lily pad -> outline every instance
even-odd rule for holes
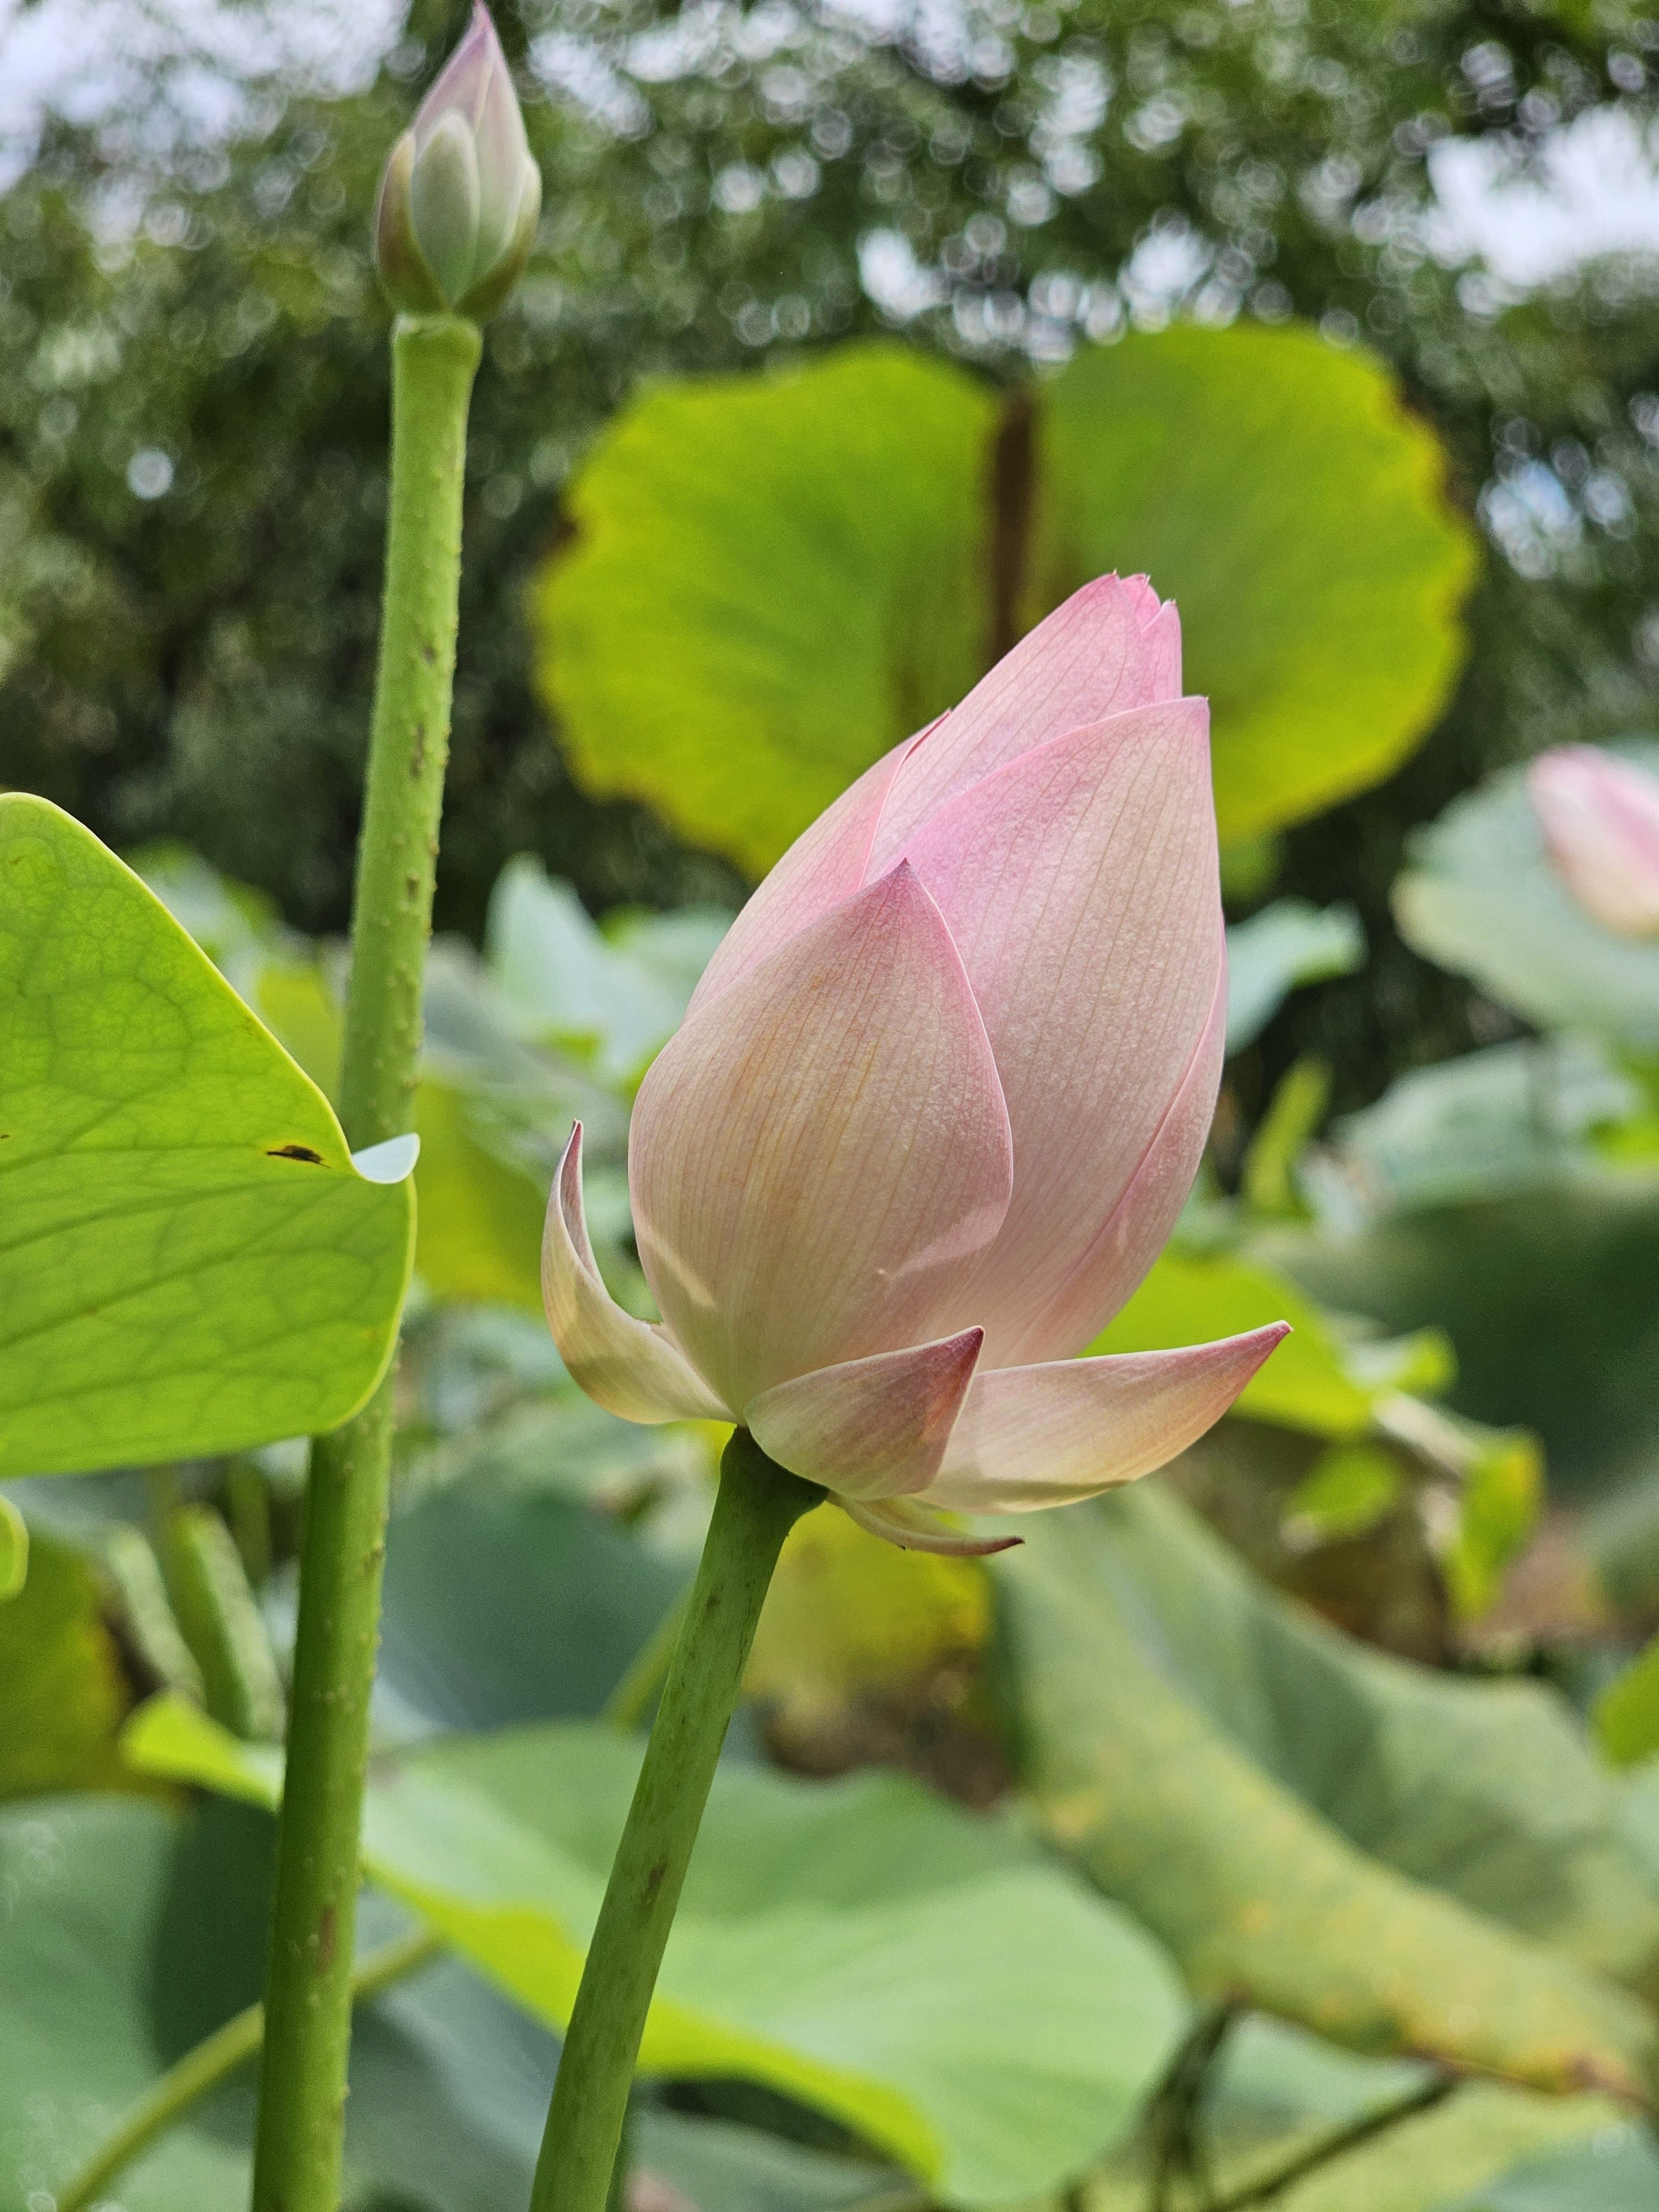
[[[968,1816],[900,1778],[872,1775],[813,1786],[762,1771],[724,1768],[717,1778],[640,2056],[644,2075],[744,2077],[827,2112],[954,2201],[972,2207],[1036,2193],[1075,2173],[1127,2126],[1179,2033],[1182,2008],[1167,1960],[1140,1929],[1001,1826]],[[639,1746],[607,1729],[567,1723],[453,1740],[378,1762],[366,1812],[364,1869],[538,2017],[562,2025],[638,1767]],[[140,1711],[125,1741],[137,1766],[270,1805],[280,1790],[279,1760],[233,1739],[181,1699],[161,1698]]]
[[[785,374],[657,383],[620,412],[589,456],[569,495],[574,538],[545,569],[536,593],[540,680],[579,775],[596,792],[645,798],[685,834],[758,874],[870,761],[961,697],[1012,639],[1096,573],[1143,571],[1182,608],[1191,690],[1212,696],[1221,836],[1232,843],[1298,819],[1388,774],[1426,732],[1443,702],[1463,649],[1457,609],[1473,569],[1472,536],[1445,501],[1436,441],[1400,404],[1389,372],[1363,351],[1338,352],[1310,331],[1240,327],[1133,335],[1109,349],[1084,349],[1054,380],[997,408],[988,388],[963,370],[888,343],[854,343]]]
[[[1218,816],[1224,845],[1243,842],[1311,815],[1381,780],[1413,751],[1442,710],[1463,654],[1459,608],[1475,570],[1474,538],[1445,499],[1445,459],[1428,427],[1405,411],[1391,373],[1364,349],[1336,349],[1304,325],[1271,329],[1242,324],[1221,330],[1185,325],[1079,354],[1050,389],[1038,424],[1038,604],[1050,606],[1091,574],[1142,571],[1182,610],[1188,690],[1210,697]]]
[[[264,1960],[270,1822],[220,1802],[188,1814],[155,1802],[78,1796],[0,1812],[0,2212],[38,2212],[42,2191],[60,2186],[167,2066],[257,1993]],[[360,2007],[355,2019],[345,2160],[345,2212],[495,2212],[527,2200],[557,2048],[554,2038],[457,1960],[441,1957]],[[648,2112],[636,2131],[636,2161],[682,2192],[696,2212],[826,2212],[866,2201],[883,2186],[883,2172],[769,2139],[749,2129]],[[100,2202],[133,2212],[220,2212],[247,2200],[254,2096],[251,2067],[194,2106],[107,2186]],[[363,1914],[370,1942],[392,1932],[393,1910],[381,1902]]]
[[[70,1472],[222,1452],[338,1425],[368,1398],[390,1358],[409,1271],[414,1219],[408,1186],[374,1183],[357,1172],[330,1106],[141,881],[72,818],[41,799],[15,793],[0,799],[0,1475]]]
[[[873,758],[965,693],[987,664],[991,612],[981,576],[983,475],[996,416],[991,392],[960,370],[890,343],[854,345],[788,374],[655,383],[615,417],[569,494],[575,550],[544,573],[535,602],[541,633],[541,676],[578,773],[593,791],[647,798],[690,838],[726,853],[757,876]]]
[[[1562,1705],[1532,1686],[1460,1683],[1350,1643],[1271,1593],[1172,1498],[1146,1487],[1034,1524],[1024,1548],[996,1564],[1009,1614],[1036,1797],[1051,1835],[1170,1944],[1199,1990],[1229,1995],[1370,2054],[1415,2054],[1543,2090],[1597,2087],[1635,2099],[1651,2094],[1659,2043],[1654,2013],[1611,1975],[1652,1990],[1659,1978],[1659,1906],[1620,1826],[1621,1802]]]

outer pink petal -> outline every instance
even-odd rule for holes
[[[748,900],[708,964],[690,1003],[693,1012],[823,914],[862,887],[878,821],[902,760],[921,737],[912,737],[893,749],[863,774],[790,847]]]
[[[762,1393],[743,1410],[743,1419],[766,1453],[790,1471],[844,1496],[862,1499],[893,1497],[924,1489],[938,1473],[952,1427],[975,1372],[983,1334],[974,1328],[932,1344],[848,1362],[799,1376]]]
[[[904,1497],[876,1500],[836,1499],[849,1516],[866,1530],[902,1548],[951,1556],[985,1556],[1012,1548],[1024,1540],[1015,1537],[978,1538],[957,1529],[913,1498]]]
[[[952,1318],[984,1322],[988,1365],[1069,1355],[1095,1335],[1166,1236],[1198,1163],[1219,1068],[1206,1035],[1217,1005],[1224,959],[1205,702],[1180,700],[1133,710],[1047,742],[949,802],[912,838],[908,856],[939,905],[961,950],[995,1054],[1014,1136],[1015,1197],[1000,1237]]]
[[[904,852],[915,829],[948,799],[1044,741],[1123,710],[1180,695],[1179,629],[1143,576],[1123,580],[1114,574],[1087,584],[1024,638],[950,714],[908,753],[883,811],[871,853],[870,873],[884,872]]]
[[[630,1177],[642,1264],[672,1336],[735,1407],[796,1376],[941,1334],[934,1316],[1001,1227],[1012,1188],[1012,1140],[994,1060],[960,957],[936,905],[906,866],[807,927],[690,1018],[653,1065],[638,1096],[630,1145]]]
[[[611,1299],[599,1275],[586,1230],[581,1194],[581,1124],[574,1126],[550,1197],[543,1250],[543,1287],[549,1322],[557,1347],[574,1382],[598,1403],[623,1418],[644,1424],[679,1419],[732,1419],[732,1415],[702,1382],[664,1332],[628,1314]]]
[[[1017,1512],[1074,1502],[1152,1472],[1188,1447],[1226,1411],[1288,1330],[1282,1322],[1219,1341],[1171,1351],[1103,1357],[983,1373],[973,1382],[951,1437],[941,1473],[919,1501],[927,1505],[970,1512]]]
[[[1121,1199],[1069,1277],[1054,1287],[1046,1301],[1018,1318],[1012,1357],[1002,1364],[1062,1357],[1091,1340],[1131,1296],[1168,1240],[1189,1194],[1209,1135],[1224,1054],[1227,1007],[1225,957],[1220,961],[1212,1012],[1171,1106]]]

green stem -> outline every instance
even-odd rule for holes
[[[254,2163],[254,2212],[332,2212],[338,2201],[350,2013],[349,1974],[392,1437],[394,1377],[389,1375],[368,1405],[345,1427],[313,1440],[307,1494],[284,1798],[280,1819],[267,2001],[268,2023]],[[413,1127],[422,984],[447,747],[458,611],[466,415],[482,343],[477,325],[459,317],[400,317],[394,331],[391,496],[380,658],[356,882],[341,1091],[341,1122],[354,1149],[386,1140]]]
[[[1317,2170],[1345,2156],[1382,2134],[1437,2107],[1454,2093],[1458,2085],[1456,2078],[1442,2073],[1391,2104],[1372,2110],[1319,2137],[1313,2143],[1271,2173],[1212,2201],[1212,2212],[1241,2212],[1273,2201]]]
[[[726,1448],[713,1518],[586,1962],[560,2061],[532,2197],[532,2212],[604,2212],[651,1996],[766,1592],[788,1529],[823,1493],[778,1468],[741,1429]]]
[[[52,2193],[57,2212],[82,2212],[101,2197],[106,2185],[158,2137],[181,2119],[186,2111],[258,2053],[264,2034],[264,2006],[256,2002],[238,2014],[181,2057],[131,2111],[70,2181]],[[365,1954],[350,1976],[350,1991],[354,2003],[377,1993],[430,1960],[441,1948],[439,1938],[424,1929],[417,1929]]]

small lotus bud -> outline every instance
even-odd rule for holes
[[[541,185],[505,56],[483,0],[477,0],[468,32],[428,93],[410,129],[395,143],[383,174],[375,220],[375,258],[382,282],[397,307],[412,313],[452,311],[483,320],[503,305],[528,260],[540,210]]]
[[[1582,908],[1607,929],[1627,938],[1659,936],[1659,778],[1595,746],[1574,745],[1547,751],[1535,760],[1528,774],[1529,795],[1552,859],[1565,885]]]

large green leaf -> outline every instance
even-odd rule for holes
[[[216,1802],[190,1815],[157,1803],[79,1796],[0,1812],[0,2212],[34,2212],[172,2062],[258,1992],[265,1946],[268,1820]],[[501,2212],[527,2199],[557,2046],[547,2032],[455,1960],[439,1960],[358,2009],[354,2029],[346,2152],[348,2212],[397,2203],[402,2212]],[[750,2130],[647,2112],[637,2131],[636,2158],[707,2212],[826,2212],[866,2199],[883,2185],[881,2172],[769,2141]],[[181,2119],[109,2186],[100,2202],[133,2212],[224,2212],[246,2202],[253,2104],[252,2071],[245,2071]],[[380,1940],[391,1909],[370,1904],[366,1939]]]
[[[330,1107],[138,878],[68,816],[36,798],[0,796],[0,1475],[55,1473],[222,1451],[335,1426],[363,1402],[389,1359],[410,1263],[413,1212],[407,1187],[373,1182],[356,1172]]]
[[[766,1771],[726,1769],[717,1778],[641,2052],[646,2075],[745,2077],[823,2109],[964,2205],[992,2203],[1054,2185],[1121,2132],[1169,2054],[1182,2011],[1167,1962],[1137,1928],[997,1825],[974,1820],[896,1778],[872,1776],[810,1786]],[[364,1825],[364,1869],[532,2011],[557,2026],[564,2021],[638,1765],[639,1747],[611,1730],[568,1723],[453,1740],[377,1763]],[[139,1765],[270,1803],[281,1786],[277,1760],[231,1738],[182,1701],[161,1698],[136,1716],[125,1741]]]
[[[1461,1685],[1351,1644],[1271,1594],[1170,1497],[1146,1489],[1034,1524],[1025,1547],[998,1565],[1010,1613],[1036,1798],[1052,1834],[1170,1943],[1198,1989],[1237,1995],[1362,2051],[1415,2052],[1538,2087],[1648,2092],[1656,2057],[1655,2016],[1598,1968],[1652,1984],[1659,1960],[1659,1907],[1619,1826],[1619,1802],[1562,1710],[1532,1687]]]
[[[1587,915],[1571,896],[1550,862],[1521,769],[1516,769],[1459,799],[1413,842],[1412,865],[1395,885],[1394,902],[1401,931],[1417,951],[1443,966],[1471,977],[1492,997],[1542,1028],[1567,1027],[1595,1030],[1646,1056],[1659,1052],[1659,943],[1620,938]],[[1659,741],[1630,741],[1613,749],[1648,769],[1659,769]]]
[[[725,377],[652,386],[616,419],[570,494],[576,550],[547,572],[539,592],[544,684],[558,708],[574,764],[592,789],[648,798],[693,840],[724,850],[756,874],[873,758],[963,694],[985,664],[991,605],[980,579],[981,474],[994,418],[992,394],[961,371],[890,344],[852,345],[809,368],[769,377]]]
[[[1037,595],[1046,607],[1093,573],[1143,571],[1181,606],[1188,690],[1211,698],[1218,812],[1224,843],[1237,842],[1305,817],[1382,779],[1409,753],[1440,711],[1462,656],[1458,607],[1474,571],[1474,545],[1443,498],[1443,458],[1430,430],[1403,410],[1389,372],[1364,350],[1337,350],[1304,325],[1268,329],[1241,324],[1221,331],[1184,325],[1079,355],[1052,387],[1039,421]]]
[[[36,2212],[173,2058],[257,1993],[257,1932],[215,1911],[181,1856],[187,1828],[176,1811],[129,1797],[52,1798],[0,1814],[0,2212]],[[246,2197],[246,2156],[224,2130],[239,2102],[247,2112],[246,2085],[217,2100],[124,2178],[111,2199],[131,2212],[216,2212]],[[222,1846],[234,1832],[221,1819],[213,1832]],[[254,1969],[253,1988],[238,1983],[238,1968]]]
[[[615,1523],[566,1497],[519,1489],[483,1475],[438,1490],[393,1520],[388,1535],[379,1690],[431,1729],[475,1730],[526,1720],[597,1715],[629,1664],[677,1600],[687,1580],[687,1567],[661,1559]]]
[[[1461,651],[1456,608],[1472,566],[1470,538],[1444,502],[1434,440],[1401,409],[1387,372],[1366,354],[1339,352],[1307,331],[1180,328],[1081,353],[1060,375],[996,417],[989,392],[965,372],[886,343],[857,344],[783,374],[656,385],[617,417],[586,462],[570,497],[574,543],[553,560],[538,590],[542,680],[579,773],[594,790],[647,798],[686,834],[758,873],[869,761],[958,698],[994,658],[1000,629],[1034,621],[1097,572],[1143,570],[1183,609],[1191,690],[1212,695],[1223,840],[1241,840],[1308,814],[1385,775],[1425,732],[1443,699]]]

